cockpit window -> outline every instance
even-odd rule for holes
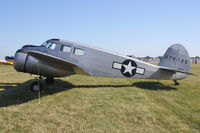
[[[75,48],[74,53],[76,55],[84,55],[85,53],[85,51],[81,49],[77,48]]]
[[[47,43],[45,47],[50,48],[52,44],[50,41],[49,43]]]
[[[56,45],[55,43],[52,43],[50,47],[48,48],[52,49],[55,49]]]
[[[46,42],[41,45],[42,46],[43,46],[50,49],[55,49],[56,45],[56,43],[50,42]]]
[[[40,45],[43,46],[44,46],[48,43],[46,42],[45,42]]]

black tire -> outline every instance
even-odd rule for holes
[[[177,81],[177,83],[175,83],[175,86],[179,86],[180,85]]]
[[[40,93],[42,91],[43,87],[41,83],[39,83],[40,88],[38,86],[38,81],[36,81],[32,83],[31,86],[31,91],[36,92],[38,92],[40,90]]]
[[[47,85],[48,84],[54,84],[55,81],[53,77],[47,77],[45,81]]]
[[[174,79],[175,86],[179,86],[180,84],[175,80]]]

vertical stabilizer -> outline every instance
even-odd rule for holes
[[[185,72],[190,73],[191,66],[190,62],[190,58],[188,53],[184,46],[180,44],[175,44],[171,46],[170,46],[167,50],[163,57],[162,57],[160,62],[159,62],[158,66],[164,67],[177,71]]]

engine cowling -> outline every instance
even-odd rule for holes
[[[61,69],[58,67],[57,66],[59,65],[53,64],[49,64],[47,60],[47,62],[40,60],[39,60],[36,58],[27,54],[27,53],[22,50],[18,50],[15,55],[14,60],[14,68],[19,72],[29,73],[32,74],[39,75],[47,77],[62,77],[67,76],[73,74],[73,72],[70,72],[63,69]]]

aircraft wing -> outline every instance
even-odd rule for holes
[[[13,65],[13,62],[11,61],[0,61],[0,64],[7,65]]]
[[[165,67],[161,66],[157,66],[161,69],[170,71],[183,73],[189,75],[195,75],[195,74],[189,72],[185,72],[180,70],[177,70]],[[198,75],[196,75],[196,76],[197,76]]]
[[[13,61],[6,61],[6,64],[11,65],[13,65]]]
[[[32,50],[30,51],[28,51],[27,54],[32,56],[40,60],[41,60],[46,63],[54,64],[55,65],[56,63],[56,67],[58,67],[60,69],[67,69],[69,71],[74,72],[74,74],[78,73],[79,74],[83,74],[88,75],[88,73],[87,73],[78,66],[70,62],[55,56],[38,51]]]

